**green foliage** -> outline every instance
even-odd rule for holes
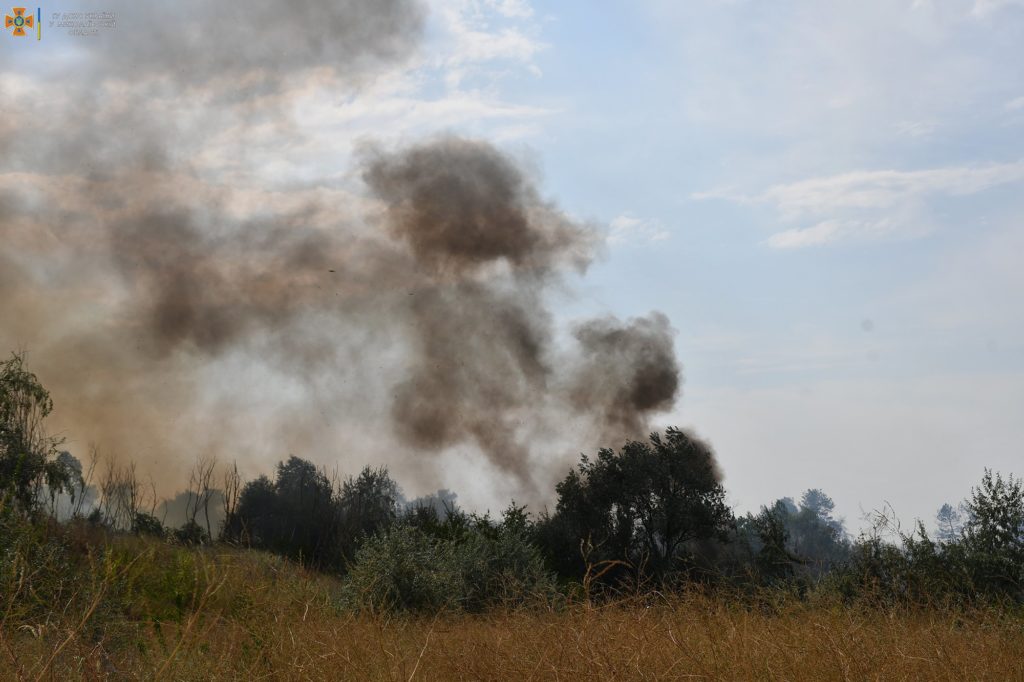
[[[189,519],[183,526],[174,530],[172,534],[173,538],[178,542],[187,546],[198,546],[208,544],[211,540],[207,531],[204,527],[194,520]]]
[[[974,488],[970,499],[966,503],[967,517],[962,540],[964,555],[969,558],[968,569],[975,584],[987,591],[1010,594],[1024,602],[1024,487],[1021,480],[1010,476],[1006,479],[986,469],[980,485]]]
[[[293,456],[278,465],[274,479],[261,477],[244,485],[225,521],[221,539],[268,550],[324,571],[349,572],[344,600],[360,609],[478,611],[551,597],[557,591],[550,569],[589,598],[594,585],[600,590],[628,583],[669,589],[687,580],[721,581],[750,595],[767,586],[805,596],[810,589],[848,599],[889,604],[943,601],[964,604],[991,601],[1024,604],[1024,481],[987,471],[960,508],[944,504],[937,517],[939,531],[934,540],[920,523],[907,535],[885,514],[853,543],[834,514],[834,502],[818,488],[805,491],[798,504],[788,497],[736,520],[727,506],[710,447],[687,433],[670,427],[665,434],[627,443],[618,453],[602,448],[593,462],[586,457],[556,486],[557,508],[534,523],[523,506],[509,505],[499,521],[458,510],[451,491],[440,491],[403,509],[399,487],[384,468],[367,468],[339,483],[310,462]],[[46,435],[42,424],[53,408],[49,395],[17,354],[0,364],[0,606],[12,623],[44,619],[54,603],[86,601],[99,594],[112,622],[122,617],[180,621],[211,578],[201,574],[203,546],[212,543],[206,528],[193,521],[170,534],[153,515],[136,511],[114,526],[98,507],[85,519],[57,524],[58,495],[84,495],[81,464],[68,452],[57,453],[58,440]]]
[[[758,515],[749,518],[749,525],[757,536],[760,546],[756,553],[754,564],[758,575],[766,582],[773,583],[792,578],[795,572],[794,565],[800,560],[788,550],[790,537],[787,527],[787,521],[791,514],[790,510],[781,499],[771,509],[764,507]]]
[[[681,567],[686,556],[688,543],[712,539],[724,539],[733,523],[732,512],[725,503],[725,492],[719,481],[712,452],[705,443],[675,428],[668,428],[663,439],[658,433],[651,434],[649,443],[635,441],[627,443],[618,454],[609,449],[600,450],[594,462],[583,456],[577,470],[573,471],[556,487],[558,501],[555,514],[541,518],[538,536],[554,568],[563,576],[580,579],[596,563],[614,561],[632,565],[635,571],[659,579],[665,579]],[[621,575],[621,570],[605,574],[612,580]]]
[[[384,467],[377,468],[365,467],[357,477],[349,477],[343,484],[337,500],[338,514],[341,524],[339,541],[343,546],[346,558],[351,558],[355,550],[365,539],[390,526],[398,517],[398,501],[401,496],[400,489]]]
[[[24,513],[37,511],[44,486],[52,495],[62,491],[72,492],[76,473],[65,458],[57,457],[57,447],[62,441],[46,435],[42,423],[54,408],[49,394],[34,374],[25,368],[23,354],[13,354],[9,360],[0,363],[0,495],[7,495]]]
[[[347,582],[347,599],[353,605],[364,609],[377,610],[399,609],[412,610],[432,610],[456,606],[458,589],[454,589],[456,575],[445,551],[445,544],[413,526],[401,524],[371,538],[357,553],[355,561],[349,572]]]
[[[131,528],[131,532],[141,535],[146,535],[161,538],[166,535],[166,530],[160,520],[148,513],[142,512],[137,512],[134,517]]]
[[[450,516],[444,522],[424,523],[423,515],[395,525],[388,530],[369,539],[358,551],[346,584],[346,600],[359,609],[424,611],[451,610],[480,611],[489,607],[519,605],[538,599],[549,599],[555,592],[554,579],[546,571],[539,553],[528,539],[524,525],[529,520],[521,515],[522,509],[513,507],[500,524],[494,524],[485,517]]]
[[[136,619],[160,622],[180,622],[191,606],[200,580],[197,564],[197,556],[194,552],[178,550],[163,554],[160,561],[149,560],[144,562],[117,587],[124,609]]]
[[[886,541],[879,530],[892,522],[880,516],[871,531],[863,535],[853,544],[849,564],[833,574],[827,584],[836,589],[848,599],[861,599],[888,605],[898,603],[926,603],[932,600],[941,600],[952,596],[956,590],[953,568],[949,561],[950,555],[939,552],[939,547],[930,539],[922,525],[918,525],[911,534],[898,534],[899,544]]]
[[[936,513],[937,536],[940,542],[953,542],[959,538],[963,530],[963,522],[960,510],[945,502]]]
[[[342,571],[364,539],[389,526],[397,519],[400,490],[385,468],[364,468],[357,477],[348,477],[337,490],[325,473],[309,461],[293,456],[278,465],[275,480],[262,476],[244,486],[239,497],[238,508],[224,521],[223,539],[266,549],[321,569]]]
[[[65,544],[48,532],[49,524],[29,522],[25,517],[11,506],[0,503],[0,608],[7,610],[10,618],[16,621],[42,617],[62,598],[68,586],[67,575],[74,569]]]
[[[809,489],[803,495],[798,506],[789,498],[778,499],[772,507],[763,507],[758,516],[749,515],[737,521],[739,530],[736,540],[746,544],[754,571],[761,580],[771,583],[792,578],[818,579],[837,567],[845,565],[850,559],[850,545],[841,522],[833,518],[834,503],[831,498],[819,489]]]
[[[849,565],[833,577],[833,581],[845,595],[867,596],[889,602],[923,602],[941,600],[969,603],[1002,599],[1024,604],[1024,491],[1021,480],[986,471],[980,484],[972,489],[971,497],[964,505],[967,519],[961,532],[944,534],[939,542],[932,540],[921,523],[909,535],[897,532],[898,543],[885,542],[878,531],[882,527],[892,527],[892,521],[881,516],[871,532],[861,537],[854,545]]]
[[[323,568],[337,565],[339,556],[337,507],[333,487],[325,474],[309,461],[293,456],[278,465],[274,482],[263,476],[247,484],[241,492],[237,512],[225,524],[225,537],[265,549]]]

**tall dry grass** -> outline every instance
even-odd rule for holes
[[[0,628],[0,679],[329,680],[730,679],[833,680],[1024,680],[1024,614],[1007,608],[961,610],[943,607],[887,609],[784,597],[752,602],[696,593],[643,602],[633,600],[602,607],[570,605],[473,615],[403,616],[352,613],[339,606],[340,582],[267,555],[241,551],[202,551],[139,543],[122,549],[136,552],[130,562],[106,560],[93,590],[68,590],[68,600],[33,616],[35,622],[5,620]],[[177,618],[152,619],[153,600],[170,575],[181,580],[183,566],[193,587]]]
[[[691,598],[653,608],[574,609],[561,613],[508,613],[474,617],[403,619],[345,617],[279,621],[256,633],[241,627],[221,631],[207,652],[195,651],[176,671],[183,678],[200,679],[209,674],[223,679],[266,676],[279,679],[484,680],[558,679],[783,679],[787,680],[944,679],[1024,680],[1024,632],[997,614],[958,615],[926,612],[850,612],[794,608],[773,614],[750,611],[713,600]],[[247,653],[246,644],[254,637],[262,641],[258,657]]]

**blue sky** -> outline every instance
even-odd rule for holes
[[[930,518],[941,503],[962,499],[987,467],[1024,474],[1024,305],[1024,3],[1017,0],[886,0],[758,3],[751,0],[625,1],[430,0],[426,40],[409,62],[342,89],[316,72],[296,74],[286,141],[272,121],[244,127],[206,102],[163,99],[157,86],[144,106],[174,113],[176,125],[204,131],[178,150],[198,179],[231,182],[240,193],[331,194],[358,206],[361,189],[352,161],[365,144],[395,144],[446,131],[488,139],[536,172],[544,195],[579,220],[591,222],[607,237],[601,258],[551,302],[560,322],[606,312],[627,318],[660,309],[672,319],[686,379],[681,403],[659,422],[688,426],[715,444],[733,501],[742,511],[813,486],[825,489],[854,527],[862,513],[891,502],[902,519]],[[76,102],[62,99],[61,83],[83,76],[77,64],[98,46],[146,30],[130,4],[117,3],[118,28],[94,39],[48,32],[45,46],[4,41],[1,95],[30,111],[72,110]],[[487,504],[490,490],[474,493],[475,470],[453,467],[437,481],[460,491],[469,503]],[[89,73],[114,111],[132,79],[123,72]]]

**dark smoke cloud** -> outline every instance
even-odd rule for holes
[[[500,468],[527,480],[530,451],[517,427],[535,396],[543,395],[551,371],[546,358],[550,343],[550,321],[543,306],[527,307],[533,295],[523,292],[499,292],[477,283],[461,283],[455,286],[423,291],[411,297],[408,309],[411,358],[407,376],[396,385],[391,414],[398,434],[407,443],[419,449],[438,450],[470,439]]]
[[[438,449],[471,439],[502,469],[527,481],[532,434],[522,423],[542,403],[559,418],[568,408],[593,417],[602,438],[617,439],[644,436],[651,414],[673,407],[680,381],[668,319],[656,313],[624,325],[611,318],[581,323],[575,332],[581,355],[570,383],[567,403],[544,401],[553,386],[563,382],[556,369],[551,318],[545,307],[544,291],[561,266],[586,267],[595,247],[594,234],[542,200],[531,180],[509,159],[484,142],[445,137],[390,155],[372,155],[363,177],[384,204],[387,230],[407,244],[424,274],[426,288],[409,298],[410,373],[396,388],[392,412],[398,434],[416,448]],[[479,274],[496,261],[507,263],[512,275]]]
[[[339,455],[376,457],[435,486],[445,480],[429,473],[430,454],[471,449],[514,482],[513,493],[535,499],[567,456],[586,448],[646,435],[652,415],[672,408],[680,383],[668,320],[656,313],[624,324],[607,318],[577,325],[573,347],[560,347],[547,299],[567,270],[583,271],[599,247],[596,231],[573,220],[540,194],[535,179],[510,157],[483,141],[444,136],[395,150],[365,150],[358,171],[369,197],[338,190],[327,181],[269,191],[242,167],[214,173],[190,162],[188,152],[202,149],[207,129],[229,128],[243,141],[268,119],[287,124],[291,73],[327,71],[330,78],[350,81],[412,54],[422,23],[421,5],[408,1],[360,2],[250,3],[244,11],[188,2],[174,6],[174,25],[163,8],[124,4],[118,27],[136,15],[152,22],[140,35],[125,30],[90,54],[94,70],[128,81],[130,88],[105,81],[81,109],[39,119],[40,101],[17,102],[7,120],[14,129],[33,121],[45,134],[0,146],[0,343],[31,348],[33,364],[53,392],[63,434],[136,459],[164,481],[181,475],[198,452],[275,460],[289,452],[332,460]],[[193,127],[149,102],[146,97],[169,90],[195,109]],[[223,29],[217,40],[203,41],[205,21]],[[579,431],[552,438],[571,421]]]
[[[294,377],[347,376],[339,358],[354,345],[359,346],[355,362],[378,366],[368,380],[385,387],[376,408],[390,419],[387,429],[414,455],[471,446],[516,481],[523,495],[533,495],[539,458],[557,457],[537,434],[579,414],[589,425],[582,442],[605,445],[646,434],[651,415],[671,408],[679,388],[679,374],[668,320],[658,313],[623,324],[608,318],[581,323],[575,330],[576,348],[558,348],[545,297],[564,269],[583,266],[594,247],[594,234],[542,200],[532,180],[510,159],[484,142],[445,137],[407,149],[367,157],[363,171],[384,220],[377,234],[337,219],[322,198],[310,198],[290,211],[259,219],[237,219],[226,208],[232,201],[217,190],[202,195],[201,205],[193,205],[171,187],[175,180],[90,184],[76,200],[88,204],[89,188],[103,187],[103,200],[113,208],[104,213],[92,254],[76,266],[83,273],[113,264],[97,284],[121,291],[93,326],[60,328],[60,316],[81,317],[60,307],[36,333],[57,324],[60,342],[48,350],[65,358],[55,382],[55,394],[100,432],[93,437],[131,442],[125,431],[144,424],[156,458],[173,456],[176,434],[160,427],[161,414],[184,412],[204,392],[203,377],[216,359],[243,351]],[[46,279],[26,287],[1,281],[7,310],[20,299],[23,309],[44,309],[58,292]],[[331,405],[309,404],[308,408],[343,413],[358,396],[348,384],[309,394]],[[234,434],[214,432],[208,442],[222,448]],[[475,249],[465,238],[466,231],[485,244]],[[427,177],[408,171],[423,163]],[[49,220],[74,212],[60,208]]]
[[[192,2],[161,4],[114,1],[102,8],[117,13],[118,27],[98,37],[69,41],[69,50],[46,53],[47,64],[32,63],[31,75],[15,61],[0,80],[0,95],[6,102],[0,145],[0,195],[11,200],[0,220],[0,346],[31,349],[31,360],[58,402],[54,423],[81,456],[89,441],[139,461],[164,481],[176,481],[197,451],[258,461],[254,469],[292,446],[310,451],[311,419],[326,412],[320,376],[335,375],[335,385],[362,373],[326,370],[355,356],[353,348],[371,336],[352,314],[348,320],[359,328],[342,330],[334,301],[380,290],[365,279],[386,268],[387,253],[369,265],[352,254],[374,236],[351,232],[358,209],[338,201],[339,191],[319,183],[307,188],[266,187],[253,172],[252,149],[284,155],[304,138],[291,120],[295,97],[310,86],[350,90],[364,80],[407,59],[417,50],[425,8],[419,0],[252,2],[237,6]],[[271,383],[267,396],[240,388],[256,382],[246,364]],[[331,269],[347,274],[325,282]],[[213,146],[218,159],[200,159]],[[266,403],[276,406],[268,420]]]
[[[114,262],[135,293],[135,301],[156,350],[165,351],[184,344],[206,353],[215,353],[258,329],[284,327],[304,308],[323,304],[323,289],[315,286],[336,262],[331,258],[332,238],[322,232],[297,225],[289,227],[287,217],[274,225],[243,224],[226,236],[211,236],[190,212],[181,209],[173,211],[145,212],[111,228],[109,242]]]
[[[645,430],[650,413],[668,410],[673,406],[679,392],[681,371],[675,356],[671,326],[665,315],[655,312],[646,317],[633,319],[625,324],[612,317],[589,321],[578,325],[573,332],[581,347],[582,360],[576,371],[571,391],[571,401],[576,410],[601,414],[607,438],[634,437]]]
[[[425,18],[425,7],[417,0],[292,0],[284,3],[271,0],[248,0],[243,3],[225,3],[185,0],[172,3],[149,3],[121,0],[103,8],[116,14],[118,28],[101,33],[95,51],[107,73],[131,77],[166,77],[193,88],[215,81],[231,81],[251,95],[250,87],[274,87],[304,69],[326,67],[347,78],[408,58],[418,45]]]
[[[563,263],[584,268],[592,252],[593,234],[541,199],[533,183],[513,162],[487,143],[447,136],[391,154],[372,152],[366,159],[365,181],[385,206],[386,231],[408,246],[423,277],[423,287],[410,297],[407,309],[410,358],[409,374],[395,388],[392,414],[397,432],[407,444],[423,449],[437,449],[472,440],[499,468],[527,481],[529,458],[528,435],[522,425],[531,404],[546,391],[550,375],[551,321],[542,301],[543,287],[552,269]],[[507,278],[485,266],[504,262],[513,274]]]
[[[514,164],[495,149],[483,143],[452,137],[444,137],[393,156],[379,155],[371,159],[364,176],[369,186],[387,205],[388,224],[392,233],[410,245],[419,262],[439,272],[467,273],[493,261],[504,260],[515,269],[543,272],[564,259],[583,269],[589,261],[593,244],[592,234],[570,220],[550,204],[541,200],[535,188]]]

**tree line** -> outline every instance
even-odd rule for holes
[[[741,516],[728,506],[710,446],[688,432],[675,428],[582,458],[555,487],[555,508],[533,515],[513,502],[497,517],[461,510],[455,494],[445,490],[410,502],[385,468],[366,467],[356,475],[340,478],[295,455],[279,463],[272,475],[244,482],[235,466],[221,467],[211,458],[198,458],[190,474],[187,491],[174,500],[158,502],[153,484],[140,478],[133,464],[117,465],[93,452],[84,465],[61,448],[62,441],[47,435],[43,423],[53,407],[49,394],[25,365],[24,356],[17,353],[0,365],[0,513],[34,521],[82,523],[111,532],[140,534],[189,545],[221,543],[271,552],[346,577],[347,598],[357,607],[421,609],[438,608],[484,609],[488,606],[577,595],[587,599],[693,587],[728,588],[753,593],[770,587],[795,591],[830,590],[842,598],[973,601],[991,599],[1024,602],[1024,490],[1019,479],[988,471],[961,506],[942,505],[937,517],[934,538],[920,522],[909,532],[901,531],[891,515],[877,513],[869,529],[852,538],[834,512],[834,501],[820,489],[808,490],[796,501],[787,497]],[[166,515],[173,508],[179,520],[167,528]]]

